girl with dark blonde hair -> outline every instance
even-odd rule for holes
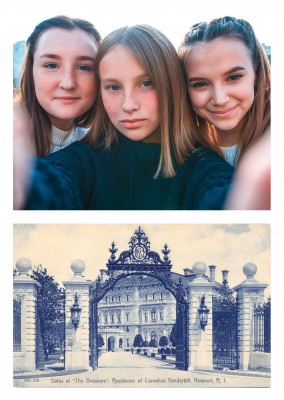
[[[27,51],[23,66],[20,88],[20,96],[17,96],[15,103],[15,113],[20,113],[16,107],[22,107],[26,110],[31,123],[31,134],[36,156],[44,157],[51,153],[64,147],[76,140],[81,139],[87,132],[91,122],[94,118],[94,103],[96,98],[97,84],[95,73],[95,59],[101,38],[99,33],[91,23],[85,20],[61,16],[57,16],[40,22],[26,41]]]
[[[189,111],[191,123],[191,131],[194,138],[195,145],[201,145],[211,148],[226,158],[234,167],[249,148],[257,142],[270,125],[270,65],[268,57],[264,49],[257,39],[252,27],[247,21],[227,16],[227,17],[215,19],[209,22],[196,23],[185,36],[179,50],[179,56],[183,63],[187,81],[187,85],[190,102]]]
[[[44,159],[37,159],[34,167],[33,178],[28,191],[28,196],[23,207],[27,209],[78,209],[121,210],[222,209],[233,174],[233,168],[214,152],[204,148],[193,150],[187,107],[187,95],[182,67],[175,49],[166,36],[156,29],[146,25],[136,25],[118,29],[108,35],[102,42],[97,55],[97,73],[99,81],[99,91],[95,106],[95,117],[88,133],[83,140],[76,142]]]

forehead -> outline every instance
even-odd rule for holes
[[[71,30],[60,28],[50,28],[42,33],[37,41],[35,53],[53,53],[57,54],[63,51],[67,51],[70,53],[74,52],[78,53],[79,50],[82,53],[87,52],[92,54],[97,52],[97,45],[94,38],[90,34],[79,28]]]
[[[99,69],[101,75],[110,72],[117,75],[122,73],[126,76],[132,74],[141,74],[146,72],[145,69],[132,50],[126,46],[122,45],[116,45],[107,52],[103,57],[100,62]]]
[[[228,70],[236,66],[252,67],[252,59],[248,49],[244,43],[240,39],[220,37],[208,42],[198,42],[190,47],[190,48],[187,52],[185,59],[185,64],[187,72],[192,71],[197,72],[197,70],[201,73],[208,70],[214,71],[219,70]]]

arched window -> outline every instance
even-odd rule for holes
[[[154,308],[151,312],[151,319],[152,321],[156,321],[157,317],[156,319],[156,311]]]
[[[119,340],[119,348],[122,348],[123,343],[123,339],[121,337]]]

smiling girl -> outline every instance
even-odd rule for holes
[[[95,72],[95,60],[100,40],[100,34],[90,22],[79,19],[74,19],[64,16],[59,16],[45,20],[37,25],[27,41],[27,52],[22,73],[20,98],[16,102],[14,112],[20,114],[19,107],[25,107],[31,122],[31,133],[36,155],[41,156],[46,156],[50,153],[60,149],[77,140],[81,139],[87,132],[89,126],[94,117],[94,104],[97,93],[97,84]]]
[[[147,25],[137,25],[116,30],[103,39],[97,55],[97,73],[99,80],[99,89],[96,104],[96,116],[88,133],[83,140],[76,142],[44,159],[37,159],[33,173],[33,178],[24,207],[28,209],[76,209],[123,210],[222,209],[233,174],[233,168],[213,151],[203,148],[194,151],[191,142],[187,109],[187,96],[183,72],[176,50],[169,40],[159,31]]]
[[[270,123],[270,67],[268,58],[264,50],[258,41],[250,24],[244,20],[231,17],[225,17],[210,21],[195,24],[185,36],[179,50],[179,54],[184,66],[190,103],[189,111],[192,122],[192,131],[196,142],[213,149],[223,155],[228,162],[235,166],[244,153],[259,139],[268,128]]]

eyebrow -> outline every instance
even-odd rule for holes
[[[246,68],[241,66],[237,66],[235,67],[234,67],[224,73],[224,76],[228,75],[237,71],[246,70]],[[189,82],[197,81],[207,79],[203,77],[191,77],[193,78],[189,78],[188,81]]]
[[[62,57],[56,54],[48,53],[41,55],[40,58],[44,58],[57,59],[61,59]],[[81,56],[76,57],[76,59],[81,60],[90,61],[95,62],[95,58],[88,56],[83,55]]]
[[[144,74],[141,74],[135,77],[135,80],[139,81],[145,79],[151,80],[150,76],[146,73],[142,73]],[[106,79],[101,79],[102,84],[103,83],[114,82],[119,82],[119,79],[115,78],[104,78]]]

